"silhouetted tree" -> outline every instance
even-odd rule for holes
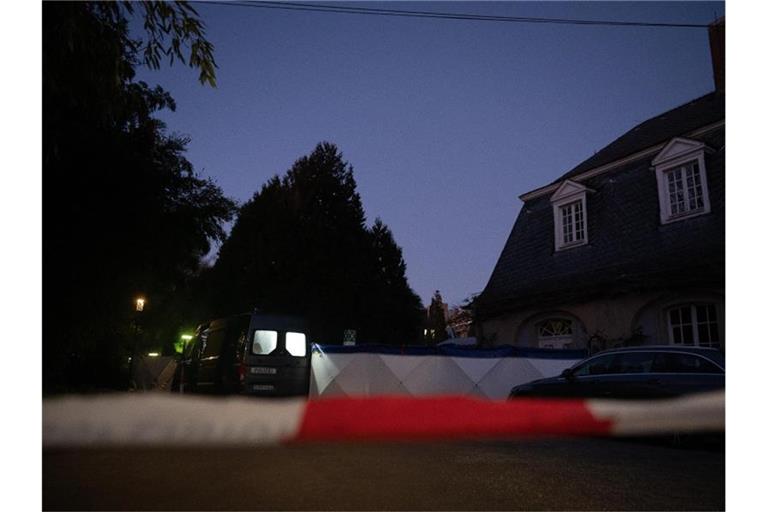
[[[188,139],[167,134],[164,125],[152,115],[162,108],[176,108],[173,99],[161,88],[133,81],[137,64],[159,65],[161,55],[180,59],[199,69],[201,82],[215,83],[212,47],[203,37],[202,26],[191,7],[183,2],[172,3],[45,2],[43,8],[43,199],[44,323],[43,328],[44,390],[50,392],[63,389],[116,386],[126,381],[120,372],[135,334],[133,299],[139,292],[148,298],[139,326],[146,336],[168,336],[174,321],[167,306],[197,272],[201,256],[210,251],[210,241],[224,238],[222,222],[231,219],[235,206],[212,181],[198,177],[184,154]],[[136,7],[143,10],[147,39],[143,42],[129,37],[126,18]]]
[[[367,295],[370,301],[366,306],[364,318],[368,323],[365,332],[371,332],[371,338],[383,343],[394,344],[415,343],[420,337],[422,303],[419,298],[408,285],[405,274],[406,266],[401,249],[396,243],[391,231],[378,217],[369,231],[372,256],[369,261],[373,266],[369,274],[372,282],[367,291]]]
[[[283,178],[273,177],[242,207],[230,236],[222,246],[215,266],[209,277],[213,291],[212,313],[225,314],[257,308],[269,311],[307,315],[311,323],[315,341],[340,343],[344,329],[355,329],[361,342],[407,343],[418,338],[420,301],[407,284],[401,250],[395,243],[390,231],[379,219],[370,230],[366,228],[364,211],[351,168],[333,144],[320,143],[310,155],[298,159]]]
[[[435,344],[447,339],[446,326],[446,318],[447,306],[443,301],[438,289],[433,296],[431,303],[427,310],[426,330],[425,341],[429,344]]]

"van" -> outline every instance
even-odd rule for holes
[[[308,329],[305,320],[301,317],[267,314],[260,312],[236,315],[211,321],[199,326],[185,351],[179,364],[173,389],[182,393],[241,394],[264,396],[307,396],[309,392],[309,383],[311,367],[311,352]]]

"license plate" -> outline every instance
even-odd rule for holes
[[[257,384],[252,386],[252,390],[255,391],[273,391],[275,388],[275,386],[270,384]]]
[[[277,373],[277,369],[272,367],[252,367],[251,369],[251,373],[254,374],[273,375]]]

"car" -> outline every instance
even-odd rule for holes
[[[309,392],[311,349],[307,325],[303,318],[294,316],[274,315],[257,312],[235,315],[210,321],[200,325],[178,364],[172,390],[185,393],[228,394],[242,394],[262,396],[307,396]]]
[[[668,398],[693,393],[725,389],[725,355],[720,349],[677,345],[627,347],[602,351],[564,370],[560,376],[536,380],[514,387],[510,393],[510,397],[556,397],[563,398],[576,397],[629,399]]]

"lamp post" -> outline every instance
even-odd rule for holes
[[[146,303],[146,299],[140,296],[135,299],[135,313],[133,321],[134,332],[133,341],[129,363],[128,374],[128,389],[130,390],[132,383],[133,371],[138,341],[139,328],[138,321],[140,313],[143,312]]]
[[[193,339],[193,335],[189,334],[183,334],[180,336],[181,344],[181,351],[179,361],[180,366],[179,389],[179,393],[182,394],[184,393],[184,369],[187,363],[186,357],[187,355],[187,346],[192,339]]]

